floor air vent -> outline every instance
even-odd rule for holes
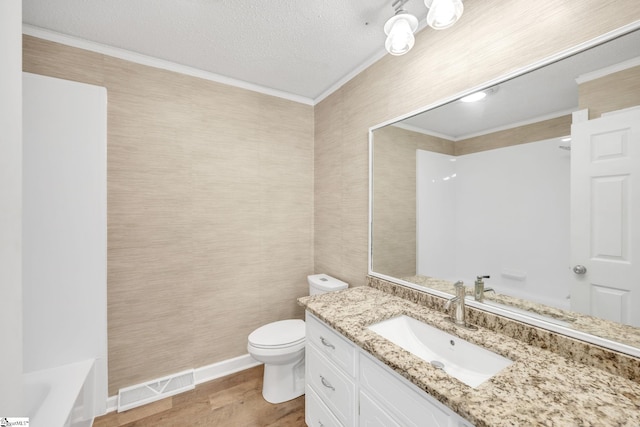
[[[121,412],[146,404],[172,396],[182,392],[195,388],[195,384],[194,369],[182,372],[169,376],[144,383],[120,389],[118,395],[118,406],[117,411]]]

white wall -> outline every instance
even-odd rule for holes
[[[457,193],[456,184],[456,157],[417,149],[416,158],[417,225],[417,255],[416,270],[418,275],[429,276],[439,278],[449,278],[455,276],[456,272],[457,243],[456,238],[456,197]]]
[[[558,149],[558,140],[548,140],[460,156],[455,163],[455,203],[455,211],[454,230],[446,233],[455,236],[456,264],[452,275],[435,276],[453,279],[463,279],[470,287],[476,275],[490,275],[487,285],[502,293],[560,307],[568,307],[569,261],[569,191],[570,152]],[[446,221],[439,226],[445,230],[451,227],[452,221],[445,212],[439,212]],[[428,270],[420,274],[429,275]],[[427,242],[419,242],[420,247]],[[513,279],[514,275],[522,279]]]
[[[90,359],[96,359],[96,378],[99,397],[95,403],[104,407],[107,397],[107,371],[106,226],[106,151],[107,97],[105,88],[33,74],[23,73],[24,126],[23,153],[23,287],[24,304],[23,323],[24,373],[38,371]]]
[[[2,345],[2,355],[0,359],[0,416],[22,416],[22,296],[21,273],[21,205],[22,201],[21,178],[22,170],[21,161],[22,103],[21,99],[22,36],[21,32],[22,6],[21,0],[1,0],[0,5],[0,299],[2,307],[0,311],[0,341]]]

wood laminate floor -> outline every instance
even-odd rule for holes
[[[204,426],[241,427],[304,427],[304,396],[281,404],[274,405],[265,401],[261,394],[263,369],[263,365],[198,385],[194,390],[161,400],[144,406],[120,413],[114,412],[98,418],[94,422],[93,427],[161,427],[165,426],[178,427]]]

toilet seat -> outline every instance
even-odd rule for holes
[[[269,348],[276,349],[296,346],[305,342],[305,321],[298,319],[287,319],[289,320],[276,321],[260,327],[251,333],[248,338],[249,344],[254,347],[266,349]]]

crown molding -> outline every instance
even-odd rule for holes
[[[312,106],[315,101],[309,98],[227,77],[195,68],[145,55],[124,49],[114,47],[63,34],[23,23],[22,30],[23,34],[81,49],[118,58],[135,63],[178,73],[264,94]]]
[[[640,66],[640,56],[632,59],[597,70],[581,75],[576,78],[576,83],[580,84],[598,79],[609,75],[615,73],[629,69],[635,67]]]

